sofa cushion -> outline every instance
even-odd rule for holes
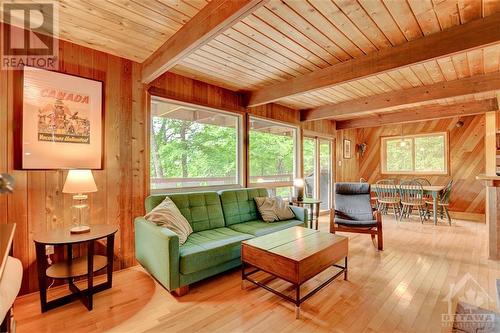
[[[281,221],[271,223],[267,223],[261,220],[257,220],[240,223],[232,225],[229,228],[242,233],[249,234],[256,236],[260,236],[268,234],[274,232],[282,230],[295,226],[303,225],[302,221],[294,219],[291,220]]]
[[[252,188],[250,189],[224,190],[219,192],[224,215],[227,226],[258,219],[260,216],[254,200],[255,197],[267,197],[268,195],[267,190],[262,188]]]
[[[215,228],[217,229],[207,230],[196,232],[190,235],[185,243],[179,248],[180,262],[180,272],[183,274],[188,274],[206,269],[210,267],[222,264],[231,260],[239,258],[241,254],[241,241],[252,238],[252,235],[238,232],[229,228]]]
[[[159,226],[165,227],[169,229],[178,235],[180,245],[184,244],[188,237],[193,231],[192,227],[173,202],[169,197],[166,197],[162,203],[157,206],[144,217],[145,219],[154,223]]]
[[[218,193],[216,192],[194,192],[192,193],[185,193],[161,195],[153,195],[146,198],[146,210],[149,212],[154,207],[163,201],[166,196],[170,197],[182,214],[188,221],[192,227],[194,232],[217,228],[225,226],[223,213]]]
[[[295,216],[293,212],[290,208],[287,202],[286,202],[280,197],[256,197],[255,200],[257,207],[262,219],[267,222],[273,222],[283,220],[288,220],[294,218]]]

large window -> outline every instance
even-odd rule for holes
[[[406,136],[402,137],[392,137],[382,138],[381,148],[382,172],[388,174],[448,174],[448,146],[446,133],[433,133],[431,134]]]
[[[277,188],[276,192],[284,196],[289,193],[296,173],[295,171],[297,131],[296,127],[286,125],[254,117],[250,117],[249,132],[249,181],[252,186],[256,186],[273,187]]]
[[[242,117],[237,115],[194,106],[172,103],[159,98],[153,98],[151,104],[151,153],[150,160],[151,190],[193,187],[222,187],[229,186],[233,187],[240,184],[241,166],[238,149],[241,145],[240,132]]]

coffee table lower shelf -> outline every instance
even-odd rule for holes
[[[260,271],[263,271],[269,274],[278,278],[280,278],[273,274],[262,269],[256,268],[253,266],[242,261],[242,289],[245,289],[243,284],[245,280],[246,280],[275,294],[286,300],[295,304],[295,313],[296,319],[300,319],[300,305],[306,300],[312,296],[320,290],[329,284],[338,277],[344,273],[344,280],[347,280],[348,266],[348,260],[347,255],[344,259],[344,266],[333,264],[332,267],[340,268],[341,270],[302,297],[300,295],[300,289],[303,284],[308,281],[299,284],[293,283],[289,281],[294,286],[295,292],[295,299],[277,290],[272,288],[265,284],[259,281],[250,278],[250,276]],[[251,272],[246,272],[246,267],[252,267],[254,268]]]

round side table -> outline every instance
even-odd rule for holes
[[[70,228],[56,229],[41,233],[36,234],[34,237],[36,252],[41,309],[42,313],[59,306],[66,304],[79,298],[89,311],[93,309],[93,294],[112,287],[114,239],[115,234],[118,230],[117,226],[105,224],[99,225],[92,225],[90,232],[79,234],[70,234]],[[47,278],[58,279],[67,279],[71,294],[49,301],[47,301]],[[66,246],[67,250],[67,260],[59,261],[49,266],[46,257],[46,245],[59,245]],[[94,241],[107,238],[106,245],[106,256],[98,255],[94,255]],[[87,254],[73,259],[73,253],[72,248],[74,244],[86,243],[87,247]],[[94,273],[106,268],[107,272],[107,280],[100,284],[94,286],[93,281]],[[87,277],[87,289],[81,290],[75,285],[73,280],[78,277]]]
[[[314,227],[314,221],[315,223],[315,229],[318,230],[319,226],[319,215],[321,200],[319,200],[311,198],[305,198],[302,200],[296,200],[296,199],[291,201],[290,204],[297,206],[302,207],[305,205],[309,205],[309,210],[308,215],[309,213],[310,228],[313,229]]]

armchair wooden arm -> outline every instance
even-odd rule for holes
[[[371,235],[372,241],[377,235],[377,246],[378,250],[383,250],[383,243],[382,222],[382,213],[378,210],[374,209],[373,213],[373,217],[377,222],[376,227],[366,228],[353,228],[337,225],[335,225],[335,210],[330,208],[330,233],[335,233],[338,231],[345,232],[366,233]]]

